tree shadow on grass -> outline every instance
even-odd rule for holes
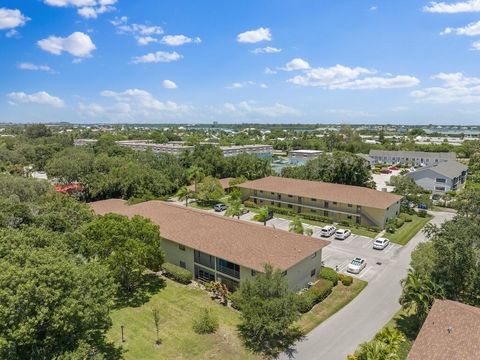
[[[402,314],[395,319],[396,327],[400,331],[406,336],[408,340],[415,340],[417,336],[420,329],[420,325],[418,320],[415,315],[410,315]]]
[[[129,293],[122,293],[118,296],[115,308],[118,309],[126,307],[138,307],[144,304],[149,301],[152,296],[157,293],[166,286],[165,280],[154,273],[143,274],[141,284],[135,289]]]

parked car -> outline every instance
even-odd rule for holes
[[[428,205],[427,204],[421,203],[422,204],[418,204],[418,209],[425,210],[429,209],[428,208]]]
[[[222,203],[218,203],[220,204],[216,204],[214,207],[215,212],[219,212],[227,210],[228,206]]]
[[[351,231],[347,229],[338,229],[335,233],[335,239],[344,240],[350,236],[351,235]]]
[[[389,244],[391,242],[386,238],[377,238],[373,243],[373,249],[382,250],[386,248]]]
[[[324,226],[321,230],[321,236],[325,237],[329,237],[333,235],[335,233],[336,229],[335,227],[331,225],[326,225],[328,226]]]
[[[357,257],[352,260],[352,262],[348,265],[347,270],[347,272],[358,274],[366,267],[366,260],[362,258],[358,257]]]

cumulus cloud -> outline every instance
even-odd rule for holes
[[[243,101],[237,104],[225,103],[223,107],[223,113],[225,113],[240,117],[260,117],[275,118],[282,117],[297,116],[301,114],[300,111],[296,110],[296,109],[280,103],[276,103],[272,105],[262,106],[258,105],[252,101]]]
[[[164,32],[163,28],[159,26],[155,25],[139,24],[135,23],[129,24],[127,16],[123,16],[121,17],[117,17],[110,22],[116,29],[118,34],[129,34],[133,36],[136,40],[138,45],[146,45],[150,43],[155,43],[160,41],[158,36],[163,34]]]
[[[431,87],[411,92],[411,96],[415,98],[419,102],[435,103],[439,104],[454,103],[470,104],[475,103],[480,103],[480,78],[474,77],[468,77],[459,71],[455,73],[441,73],[437,74],[432,77],[433,80],[439,80],[441,84],[435,87]]]
[[[259,48],[257,48],[251,51],[252,53],[257,54],[265,54],[278,53],[282,51],[282,49],[268,46],[267,47]]]
[[[58,97],[51,95],[44,91],[34,93],[30,94],[23,92],[12,92],[6,95],[10,100],[10,104],[29,103],[33,103],[52,106],[53,107],[60,108],[65,106],[64,101]]]
[[[104,97],[108,97],[113,98],[118,101],[122,103],[127,103],[135,107],[140,110],[148,111],[153,110],[159,111],[176,112],[181,112],[186,110],[186,106],[179,105],[174,102],[170,101],[161,101],[154,97],[152,94],[145,90],[139,89],[128,89],[122,92],[117,92],[109,90],[102,91],[101,94]]]
[[[480,12],[480,0],[468,0],[454,3],[436,2],[431,2],[426,6],[422,9],[426,12],[435,13],[457,13],[476,12]]]
[[[338,64],[331,67],[306,68],[300,71],[303,73],[290,78],[288,82],[301,86],[306,86],[319,87],[327,89],[381,89],[411,87],[417,85],[421,82],[415,77],[406,75],[370,76],[376,73],[376,71],[361,67],[350,67]],[[294,65],[289,67],[290,62],[284,69],[290,71],[297,70]]]
[[[272,69],[268,67],[267,66],[264,70],[264,74],[269,75],[277,74],[277,71]]]
[[[53,70],[47,65],[38,65],[30,63],[25,62],[23,63],[18,64],[18,68],[22,70],[39,71],[43,71],[53,73]]]
[[[257,29],[244,32],[237,35],[237,41],[241,43],[255,43],[263,41],[270,41],[272,37],[271,33],[269,28],[267,28],[261,27]]]
[[[471,50],[478,51],[480,51],[480,41],[476,41],[474,42],[473,42],[471,46]]]
[[[310,68],[310,66],[308,62],[300,58],[295,58],[293,59],[285,65],[285,67],[279,69],[286,71],[305,70]]]
[[[184,57],[176,52],[170,52],[158,51],[154,53],[149,53],[145,55],[132,58],[132,62],[135,64],[144,63],[158,63],[163,62],[165,63],[172,62],[180,60],[180,59]]]
[[[165,89],[176,89],[178,87],[175,82],[167,79],[165,80],[163,80],[162,85]]]
[[[44,0],[45,4],[56,7],[74,7],[78,8],[77,13],[81,16],[87,19],[94,19],[98,17],[98,15],[108,12],[114,11],[115,9],[114,5],[117,3],[117,0]]]
[[[194,42],[195,43],[201,43],[201,38],[197,37],[193,39],[184,35],[166,35],[161,39],[161,43],[166,45],[173,46],[180,46],[185,44]]]
[[[8,37],[11,37],[17,34],[16,28],[21,27],[27,23],[31,19],[20,12],[20,10],[16,9],[0,8],[0,30],[10,30],[7,34]]]
[[[74,56],[82,58],[90,57],[92,52],[97,48],[88,35],[81,32],[75,32],[67,37],[63,37],[51,36],[45,39],[41,40],[37,42],[38,46],[43,50],[51,53],[55,55],[61,55],[64,51]]]
[[[480,21],[472,23],[471,23],[465,26],[466,27],[452,28],[448,27],[444,29],[445,30],[441,32],[441,35],[453,34],[460,35],[471,36],[475,36],[480,35]]]

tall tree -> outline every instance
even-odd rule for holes
[[[241,311],[241,323],[238,327],[240,335],[246,347],[254,352],[262,355],[267,358],[275,358],[282,352],[292,353],[295,343],[303,337],[303,333],[295,322],[301,317],[298,308],[298,297],[292,292],[288,290],[288,284],[286,279],[279,270],[273,270],[271,266],[266,265],[264,273],[257,274],[254,278],[241,281],[240,285],[235,298]]]
[[[299,234],[304,234],[304,228],[303,224],[301,220],[298,216],[295,216],[291,221],[289,225],[289,231],[292,232]]]

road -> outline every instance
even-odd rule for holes
[[[353,352],[361,342],[369,341],[393,316],[400,308],[398,301],[401,293],[400,280],[406,277],[409,266],[411,253],[417,244],[426,240],[423,233],[419,231],[411,241],[398,252],[396,257],[390,261],[387,271],[380,272],[359,295],[348,305],[325,321],[307,335],[306,339],[298,344],[294,358],[298,360],[345,360],[348,354]],[[436,212],[431,222],[435,224],[439,224],[453,217],[453,213],[444,213]],[[288,359],[284,355],[281,359]]]

